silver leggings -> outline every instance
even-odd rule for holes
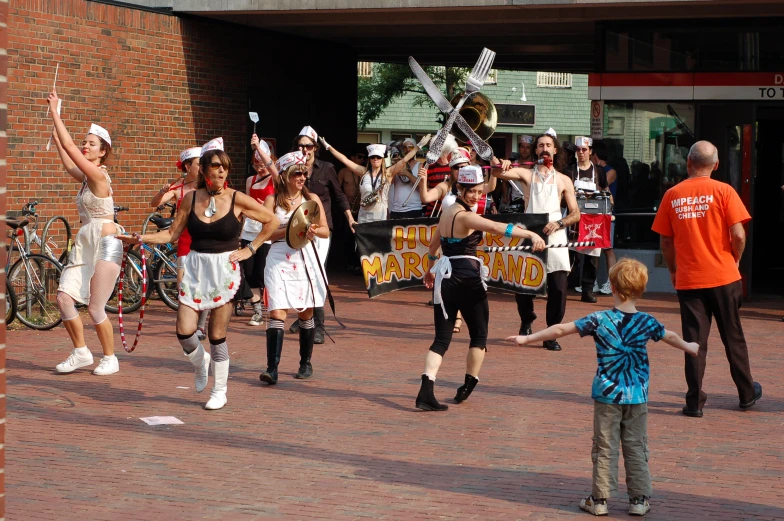
[[[102,260],[111,262],[121,266],[124,253],[123,243],[113,235],[108,235],[101,238],[99,247],[98,260]]]

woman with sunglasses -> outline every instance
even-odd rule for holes
[[[379,144],[367,145],[369,161],[368,167],[355,163],[327,143],[323,137],[319,138],[326,150],[331,152],[333,156],[349,168],[353,170],[356,175],[360,176],[360,188],[361,206],[358,219],[359,223],[379,221],[387,219],[388,207],[388,194],[390,182],[394,176],[403,173],[407,162],[415,157],[418,150],[428,142],[431,135],[427,135],[399,161],[387,169],[384,160],[387,145]],[[408,172],[412,182],[416,179]]]
[[[284,336],[284,323],[289,309],[294,309],[298,313],[299,325],[300,364],[295,378],[304,379],[312,377],[313,369],[311,361],[315,335],[314,308],[323,307],[326,296],[326,282],[322,277],[318,261],[310,244],[298,250],[290,248],[286,241],[287,226],[295,210],[306,201],[314,201],[319,207],[318,220],[310,225],[306,233],[309,240],[328,238],[330,233],[325,214],[320,198],[309,191],[305,184],[308,171],[307,156],[298,151],[287,154],[278,159],[277,168],[280,174],[276,179],[275,194],[267,197],[264,203],[265,209],[276,216],[281,225],[270,237],[272,244],[269,251],[264,276],[269,300],[270,322],[267,331],[267,368],[260,376],[261,381],[273,385],[277,383],[278,371]]]
[[[232,163],[224,151],[222,138],[217,138],[202,146],[197,189],[184,199],[171,227],[159,233],[119,237],[125,242],[134,243],[164,244],[178,239],[182,232],[187,229],[192,239],[191,250],[183,262],[184,274],[180,288],[176,327],[177,336],[184,352],[195,368],[195,388],[198,393],[207,386],[209,366],[212,361],[214,385],[205,409],[212,410],[223,408],[227,402],[227,383],[229,371],[229,353],[226,339],[227,329],[233,309],[232,300],[240,285],[240,262],[253,255],[278,226],[278,219],[254,199],[228,187],[227,181]],[[254,239],[243,248],[238,248],[243,216],[262,222],[262,229]],[[210,353],[206,353],[196,334],[196,328],[199,312],[206,309],[211,310],[211,319],[208,326]]]
[[[267,197],[275,193],[275,180],[278,176],[278,172],[274,164],[275,158],[266,142],[259,140],[257,135],[253,134],[251,140],[251,148],[253,149],[252,164],[255,174],[246,179],[246,194],[262,205]],[[256,326],[261,325],[263,320],[262,298],[264,285],[264,272],[267,254],[271,244],[265,241],[254,255],[242,262],[243,282],[241,292],[241,298],[249,298],[253,307],[253,315],[247,325]],[[244,247],[256,237],[262,228],[262,223],[246,217],[241,236],[241,247]]]

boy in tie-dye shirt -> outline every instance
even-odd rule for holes
[[[580,501],[580,508],[594,515],[608,515],[607,499],[617,490],[619,444],[622,444],[631,515],[644,515],[650,510],[651,480],[648,467],[647,426],[647,411],[649,367],[646,345],[649,340],[665,342],[694,356],[698,350],[698,343],[687,343],[648,314],[636,310],[636,302],[643,294],[648,279],[647,268],[635,259],[623,258],[610,271],[610,279],[615,305],[612,309],[593,313],[572,323],[555,325],[532,335],[507,337],[519,345],[550,340],[577,333],[582,337],[590,335],[595,339],[598,365],[592,388],[594,403],[594,432],[592,452],[593,468],[592,495]]]

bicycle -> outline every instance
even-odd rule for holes
[[[154,245],[144,244],[145,251],[150,255],[151,261],[152,281],[159,297],[167,306],[176,311],[179,305],[178,296],[177,271],[177,255],[176,246],[171,243],[160,245]],[[166,218],[153,216],[148,219],[157,227],[157,231],[167,230],[172,224],[175,218]]]
[[[128,257],[125,270],[125,278],[123,290],[123,313],[129,313],[137,310],[141,307],[142,299],[143,280],[141,264],[141,255],[135,250],[127,251]],[[119,313],[118,301],[119,277],[117,279],[113,292],[105,306],[105,310],[110,313],[115,314]],[[118,224],[118,213],[129,210],[129,207],[119,206],[114,206],[114,222]],[[148,270],[147,299],[150,295],[152,290],[151,278]]]
[[[24,237],[24,244],[29,246],[29,240],[27,227],[29,220],[18,221],[13,219],[7,219],[7,224],[11,229],[9,236],[12,240],[8,258],[9,264],[15,247],[21,256],[9,269],[7,264],[7,282],[11,289],[8,293],[14,295],[17,301],[16,312],[16,318],[25,325],[35,330],[49,330],[60,324],[61,319],[56,300],[62,266],[53,258],[40,254],[29,254],[19,237]]]
[[[150,222],[155,218],[161,219],[165,219],[161,213],[164,209],[168,208],[170,212],[169,218],[173,218],[176,212],[177,208],[176,204],[172,202],[168,202],[164,204],[157,207],[156,210],[148,215],[143,222],[141,234],[143,235],[147,233],[148,227]],[[162,230],[158,226],[158,231]]]
[[[33,222],[27,226],[28,236],[28,240],[25,245],[28,254],[32,254],[31,247],[34,245],[39,247],[41,254],[58,260],[62,267],[66,265],[73,245],[71,226],[65,217],[61,215],[54,216],[47,221],[40,236],[37,232],[40,217],[36,210],[39,201],[35,200],[24,205],[20,213],[22,217]],[[65,243],[65,247],[60,253],[58,244],[52,236],[60,236],[64,235]],[[64,230],[56,230],[55,227],[58,221],[62,223]]]
[[[5,303],[6,307],[5,314],[5,325],[7,326],[12,323],[16,316],[17,310],[17,300],[16,295],[13,289],[8,280],[6,280],[6,286]]]

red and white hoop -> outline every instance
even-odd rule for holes
[[[144,313],[147,297],[147,280],[146,257],[145,250],[143,244],[140,239],[139,243],[142,268],[142,303],[139,312],[139,318],[136,336],[133,345],[129,348],[125,338],[122,306],[123,296],[123,290],[126,265],[128,256],[134,245],[129,245],[126,254],[123,258],[118,289],[118,320],[120,337],[125,351],[129,353],[133,352],[137,346],[142,330]]]

